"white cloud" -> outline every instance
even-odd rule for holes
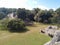
[[[0,0],[0,7],[13,8],[24,8],[32,10],[30,9],[34,8],[38,8],[36,7],[43,9],[43,10],[47,9],[48,11],[49,8],[45,6],[41,5],[38,5],[38,0]],[[29,2],[30,4],[31,5],[28,4]],[[53,9],[55,9],[54,7]]]
[[[22,8],[23,7],[24,8],[25,7],[28,0],[1,0],[0,3],[0,7],[4,7],[11,8],[20,8],[18,7]]]
[[[13,8],[23,8],[30,9],[30,11],[33,7],[34,6],[37,4],[37,0],[1,0],[0,3],[0,7]],[[29,3],[33,4],[31,5],[27,4]],[[31,2],[30,3],[30,1],[31,1]]]

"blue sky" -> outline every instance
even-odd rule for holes
[[[47,7],[48,8],[59,8],[60,6],[60,0],[38,0],[38,5],[42,5]]]
[[[31,9],[36,8],[40,8],[44,10],[45,9],[52,9],[50,8],[55,9],[56,9],[60,7],[60,0],[0,0],[0,7],[13,8],[22,8]]]

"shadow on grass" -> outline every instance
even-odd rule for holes
[[[14,33],[24,33],[30,30],[26,29],[23,29],[25,30],[9,30],[9,32]]]
[[[28,25],[26,26],[33,27],[38,27],[34,24],[30,25]]]

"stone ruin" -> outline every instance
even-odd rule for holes
[[[56,30],[53,37],[51,41],[50,41],[43,45],[60,45],[60,30]]]
[[[58,28],[57,26],[49,26],[43,30],[41,30],[42,33],[46,33],[44,34],[51,36],[52,38],[55,32]]]
[[[17,15],[14,13],[10,13],[6,16],[10,19],[14,19],[17,18]]]
[[[51,38],[52,36],[52,40],[51,40],[43,45],[60,45],[60,29],[59,31],[57,26],[47,26],[49,27],[45,28],[45,30],[41,30],[41,32],[50,36]]]

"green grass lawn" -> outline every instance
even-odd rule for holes
[[[48,26],[48,25],[36,23],[34,26],[32,26],[26,27],[30,30],[24,33],[11,33],[7,31],[0,31],[0,45],[42,45],[51,39],[49,36],[42,34],[39,32],[41,28],[42,29],[43,29]]]

